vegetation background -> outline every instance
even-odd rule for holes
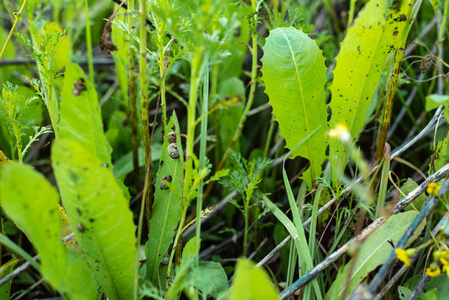
[[[0,299],[207,299],[403,299],[447,299],[449,264],[447,217],[448,129],[447,31],[449,0],[304,1],[300,0],[160,0],[2,1],[0,24],[0,188],[1,220]]]

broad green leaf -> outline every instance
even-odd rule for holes
[[[349,30],[341,46],[340,52],[336,59],[337,63],[333,72],[334,80],[330,88],[332,95],[330,106],[332,114],[329,124],[331,129],[340,124],[346,126],[352,137],[356,139],[363,125],[367,111],[382,74],[382,69],[388,56],[404,43],[408,32],[406,28],[409,23],[411,11],[413,6],[413,1],[404,1],[398,6],[398,1],[380,0],[372,0],[366,4],[365,8],[359,15],[354,24]],[[330,148],[329,159],[332,165],[333,181],[337,182],[337,170],[343,170],[348,160],[348,156],[342,143],[336,139],[329,139]]]
[[[42,265],[41,272],[44,278],[51,284],[67,299],[96,299],[97,285],[90,273],[86,264],[79,256],[69,252],[60,241],[60,223],[58,209],[59,198],[55,189],[47,182],[43,176],[28,166],[12,164],[4,168],[0,182],[1,198],[1,204],[6,213],[27,236],[39,252]]]
[[[185,284],[193,286],[202,292],[204,297],[208,295],[217,298],[228,289],[228,278],[223,268],[220,263],[209,261],[200,261],[198,266],[192,268],[192,269],[187,275]]]
[[[128,206],[128,202],[109,168],[103,166],[103,161],[90,152],[80,143],[67,139],[58,138],[52,148],[52,163],[60,192],[63,204],[81,249],[84,253],[91,270],[110,299],[132,299],[133,293],[134,268],[136,251],[135,227],[132,214]]]
[[[178,134],[176,137],[179,153],[179,159],[174,159],[169,156],[167,150],[169,144],[165,135],[164,140],[160,165],[157,174],[152,215],[150,222],[150,230],[148,240],[145,247],[147,260],[146,263],[147,271],[146,278],[150,280],[154,283],[157,276],[157,270],[173,239],[180,218],[181,208],[183,180],[184,157],[181,145],[181,139]],[[179,124],[175,113],[167,125],[168,130],[173,130],[179,134]],[[166,184],[170,187],[165,190],[161,189],[160,183],[163,176],[171,176],[173,182]]]
[[[409,205],[404,208],[405,211],[412,210],[414,210],[413,206],[419,211],[420,211],[423,204],[425,202],[426,198],[425,194],[421,194],[411,203],[414,205]],[[413,179],[409,178],[407,178],[407,180],[402,186],[400,189],[406,195],[408,194],[418,187],[418,185]],[[400,195],[400,198],[402,198],[402,195]]]
[[[111,167],[111,149],[106,139],[104,134],[100,108],[98,103],[97,94],[94,88],[87,79],[84,73],[80,67],[73,63],[71,63],[66,66],[60,113],[59,133],[59,137],[64,138],[69,138],[79,142],[86,148],[95,154],[103,163],[108,163]],[[85,81],[82,83],[87,89],[83,91],[78,88],[79,95],[76,97],[75,85],[80,79]]]
[[[442,105],[443,105],[447,106],[449,103],[449,97],[448,95],[444,95],[432,94],[426,97],[426,107],[425,105],[426,111],[428,111],[432,110]]]
[[[378,228],[365,240],[360,248],[356,258],[355,268],[352,271],[347,292],[348,296],[360,282],[372,271],[385,262],[393,249],[390,243],[396,244],[418,214],[416,211],[409,211],[392,216],[383,224]],[[335,284],[334,282],[324,299],[340,299],[342,293],[345,288],[345,284]],[[348,264],[344,267],[342,272],[337,277],[336,282],[346,282],[350,266],[354,262],[351,259]],[[414,233],[409,243],[415,239],[421,232],[424,228],[425,222],[422,222]]]
[[[412,291],[409,288],[401,286],[398,286],[398,295],[400,300],[404,299],[404,300],[408,298]]]
[[[321,174],[321,165],[325,157],[327,127],[323,126],[327,121],[327,107],[325,103],[325,92],[324,88],[326,81],[326,69],[322,52],[313,40],[308,37],[305,33],[292,27],[287,28],[278,28],[271,31],[263,48],[264,54],[263,59],[262,76],[273,112],[280,127],[280,133],[286,140],[286,147],[290,149],[305,137],[321,126],[319,132],[306,141],[302,146],[293,151],[292,157],[301,156],[307,158],[311,165],[311,178],[306,178],[309,184],[313,179]]]
[[[69,39],[66,35],[62,35],[53,50],[53,45],[50,41],[45,50],[47,52],[52,51],[52,58],[51,65],[48,66],[53,70],[57,72],[62,70],[66,65],[70,63],[71,56],[72,50]],[[51,35],[55,35],[54,40],[56,41],[58,36],[62,33],[62,30],[56,22],[48,22],[45,26],[45,33]]]
[[[233,281],[233,285],[229,299],[231,300],[254,299],[266,300],[279,299],[278,294],[272,283],[270,281],[266,273],[263,269],[256,267],[254,263],[247,259],[242,258],[237,261],[236,274]]]

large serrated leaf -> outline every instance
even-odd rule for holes
[[[167,136],[164,137],[164,142],[162,148],[161,163],[157,175],[152,215],[150,222],[150,226],[149,239],[145,246],[147,259],[146,265],[147,269],[146,278],[155,282],[158,268],[172,241],[180,218],[182,197],[183,178],[184,160],[180,136],[176,136],[179,153],[179,159],[174,159],[169,156],[167,150],[169,144],[167,140]],[[173,130],[179,134],[179,124],[175,113],[167,125],[168,130]],[[160,187],[160,182],[163,176],[172,176],[172,181],[169,189],[163,191]]]
[[[1,204],[6,213],[27,236],[39,252],[42,265],[41,271],[44,278],[51,284],[67,299],[96,299],[97,285],[90,273],[86,264],[81,258],[68,250],[60,241],[60,219],[58,209],[58,195],[55,189],[47,182],[43,176],[30,167],[16,164],[4,166],[0,182],[1,198]]]
[[[382,225],[373,232],[363,243],[357,255],[356,260],[355,267],[352,271],[347,292],[348,296],[360,282],[373,270],[385,262],[393,249],[390,243],[396,244],[418,214],[415,210],[392,216]],[[353,261],[351,260],[338,275],[336,279],[325,297],[325,300],[340,299],[346,283],[350,266]],[[422,222],[414,233],[409,243],[418,237],[421,232],[424,228],[425,222]]]
[[[91,150],[104,163],[111,165],[111,149],[104,135],[100,106],[99,106],[95,89],[87,79],[82,69],[74,63],[71,63],[66,66],[60,113],[59,137],[64,138],[68,138],[78,141],[86,148]],[[81,85],[85,86],[86,90],[82,90]],[[74,86],[77,82],[78,89]],[[80,79],[85,81],[79,82]]]
[[[268,95],[275,115],[280,127],[281,134],[286,140],[286,147],[291,149],[300,141],[321,126],[318,132],[292,153],[292,157],[301,156],[307,158],[310,162],[312,179],[320,175],[322,162],[325,158],[326,140],[326,126],[322,126],[327,123],[327,107],[325,103],[325,97],[326,69],[322,52],[313,40],[308,37],[305,33],[292,27],[287,28],[278,28],[271,31],[264,47],[264,55],[262,59],[263,65],[262,69],[263,77],[266,87],[265,91]]]
[[[128,202],[109,168],[103,166],[103,162],[79,143],[71,140],[59,138],[55,143],[52,149],[52,163],[64,206],[80,246],[84,253],[91,270],[110,299],[132,299],[136,248],[135,227],[132,214],[128,206]]]
[[[349,30],[341,46],[340,52],[336,59],[338,64],[333,72],[334,80],[330,89],[332,93],[332,98],[329,106],[332,111],[332,117],[329,123],[330,128],[334,128],[339,124],[344,124],[354,139],[356,139],[363,125],[368,107],[371,102],[373,94],[377,87],[382,74],[383,67],[388,56],[399,47],[406,36],[405,29],[409,22],[413,1],[404,1],[398,6],[398,1],[378,0],[369,1],[365,8],[359,15],[355,23]],[[329,139],[330,150],[329,159],[332,166],[333,180],[336,181],[337,170],[343,170],[346,165],[348,157],[344,147],[338,139]]]

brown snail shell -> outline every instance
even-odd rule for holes
[[[161,190],[165,190],[169,189],[168,185],[165,183],[167,182],[171,182],[172,180],[172,176],[168,175],[170,176],[163,176],[160,181],[160,186]],[[166,182],[164,182],[165,180]]]
[[[173,131],[172,131],[168,133],[167,138],[167,139],[169,143],[176,143],[176,133]]]
[[[168,145],[167,151],[169,156],[173,159],[178,159],[179,157],[179,152],[178,147],[176,143],[172,143]]]

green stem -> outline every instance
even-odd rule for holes
[[[185,178],[183,192],[181,215],[176,236],[173,245],[177,246],[182,234],[182,230],[185,220],[188,206],[190,190],[193,184],[192,180],[193,166],[193,157],[194,153],[193,150],[195,130],[195,115],[199,84],[199,72],[201,68],[201,62],[202,52],[200,47],[196,47],[194,50],[194,55],[191,64],[190,93],[189,91],[189,104],[187,114],[187,127],[186,150]],[[168,277],[172,268],[173,259],[175,252],[182,250],[180,249],[173,249],[171,254],[167,271]]]
[[[92,45],[92,41],[91,34],[89,17],[89,13],[88,0],[84,1],[85,6],[86,26],[86,40],[88,56],[88,62],[89,74],[90,80],[93,85],[94,82],[94,70],[93,66]]]
[[[206,65],[204,75],[203,88],[202,109],[201,113],[204,117],[201,122],[200,144],[199,161],[199,169],[201,170],[206,167],[206,157],[207,135],[208,112],[209,96],[209,65],[207,62]],[[203,201],[203,194],[204,180],[200,180],[198,188],[197,200],[196,207],[196,253],[198,254],[197,259],[197,263],[198,265],[198,260],[201,242],[200,238],[201,236],[201,216]]]
[[[191,74],[191,80],[189,96],[189,102],[187,124],[186,152],[186,164],[185,179],[185,183],[183,191],[183,201],[187,201],[188,197],[190,193],[190,188],[192,183],[193,157],[194,153],[193,150],[195,135],[195,128],[196,108],[200,78],[199,77],[199,71],[201,67],[201,62],[202,52],[200,48],[196,47],[194,51],[194,56],[192,61]]]
[[[244,218],[245,224],[244,235],[243,252],[243,256],[246,257],[248,248],[247,246],[248,240],[248,230],[249,208],[249,204],[250,198],[249,200],[248,198],[244,200]]]
[[[20,9],[14,16],[15,20],[12,26],[8,36],[6,40],[0,53],[0,61],[3,56],[10,41],[13,33],[20,19],[25,7],[27,0],[24,0]]]
[[[144,141],[145,163],[146,170],[151,162],[149,160],[151,148],[150,141],[149,114],[149,107],[147,91],[146,76],[147,63],[146,60],[146,42],[147,38],[146,25],[146,1],[140,0],[139,4],[140,16],[139,25],[140,37],[139,60],[139,71],[140,85],[142,108],[142,114],[143,136]],[[150,196],[152,188],[151,182],[152,180],[151,171],[145,179],[150,181],[144,183],[148,185],[145,207],[146,205],[146,216],[148,228],[149,228],[149,222],[151,218],[152,200]]]
[[[258,50],[257,39],[257,23],[258,13],[256,9],[256,0],[252,0],[252,9],[254,13],[251,19],[252,37],[252,62],[251,83],[249,95],[245,108],[240,120],[237,128],[234,134],[230,144],[226,150],[218,166],[216,172],[222,169],[225,163],[230,152],[240,136],[247,118],[248,113],[253,103],[255,95],[257,74],[257,63],[258,59],[257,54]],[[212,184],[208,186],[212,188]],[[208,192],[205,193],[208,194]]]
[[[383,122],[377,149],[375,164],[379,163],[381,158],[384,153],[384,149],[390,125],[394,101],[397,89],[397,84],[401,68],[401,64],[403,56],[404,50],[403,44],[401,47],[398,47],[394,60],[394,66],[390,82],[388,94],[383,117]]]
[[[137,104],[136,85],[136,79],[135,64],[136,54],[134,48],[130,46],[129,49],[129,88],[130,110],[131,136],[131,141],[133,161],[133,169],[135,186],[138,191],[141,187],[140,176],[140,170],[139,166],[138,149],[139,145],[138,128]],[[127,21],[130,28],[132,28],[134,24],[134,18],[132,17],[132,13],[134,10],[134,0],[130,0],[132,1],[128,1],[128,8],[129,12]]]

